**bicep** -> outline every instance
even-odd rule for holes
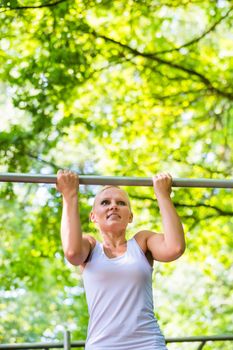
[[[68,261],[72,264],[76,266],[78,265],[82,265],[86,260],[95,244],[95,240],[92,236],[86,235],[85,234],[82,238],[82,245],[81,254],[75,254],[75,255],[68,258]]]
[[[84,269],[87,262],[87,260],[91,252],[94,248],[96,243],[96,241],[93,237],[88,235],[83,237],[83,243],[85,247],[86,251],[85,258],[81,264],[79,264],[79,266],[81,273],[82,273]]]
[[[153,257],[153,259],[162,262],[168,262],[176,260],[179,256],[172,251],[172,250],[167,247],[165,240],[164,234],[151,232],[149,231],[147,235],[146,244],[147,244],[147,248],[151,253]]]
[[[95,245],[96,241],[92,236],[88,235],[84,235],[82,239],[82,245],[83,261],[85,262],[89,255],[92,249]]]

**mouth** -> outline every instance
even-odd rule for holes
[[[120,216],[116,213],[112,213],[108,215],[107,214],[107,219],[109,219],[111,217],[120,218]]]

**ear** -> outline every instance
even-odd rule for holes
[[[96,223],[96,219],[95,214],[93,211],[91,211],[89,217],[91,221]]]
[[[129,219],[129,223],[132,223],[133,219],[133,213],[131,211]]]

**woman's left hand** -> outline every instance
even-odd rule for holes
[[[161,173],[152,177],[154,190],[156,197],[163,196],[170,196],[171,192],[172,182],[172,176],[168,173]]]

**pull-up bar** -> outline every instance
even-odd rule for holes
[[[79,180],[80,184],[87,185],[109,185],[132,186],[153,186],[152,178],[140,177],[125,177],[103,176],[79,175]],[[208,188],[233,188],[233,180],[200,179],[174,178],[173,177],[172,184],[173,187],[185,187]],[[56,175],[27,174],[12,173],[0,173],[0,182],[37,183],[42,183],[55,184],[57,179]]]

